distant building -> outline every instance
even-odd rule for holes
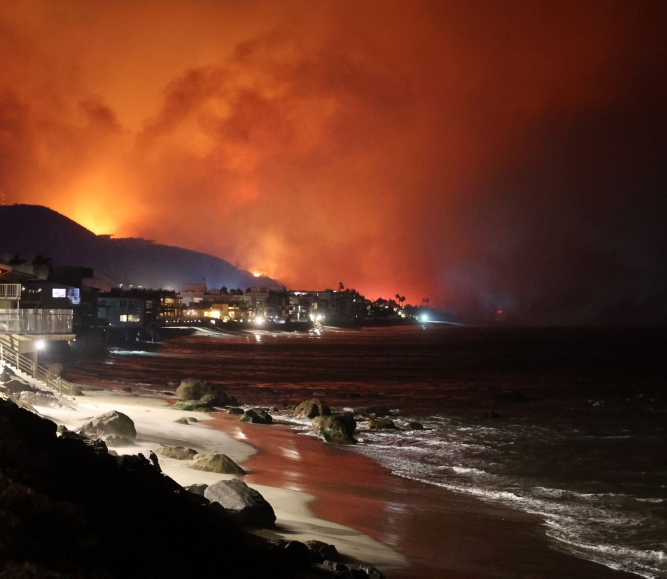
[[[141,328],[144,324],[144,301],[141,299],[122,296],[114,296],[106,294],[101,294],[98,298],[98,318],[109,327],[114,328]]]
[[[204,278],[201,282],[195,282],[182,285],[182,290],[180,294],[183,306],[190,306],[191,304],[195,304],[203,302],[206,291],[206,282]]]
[[[115,288],[108,292],[100,294],[100,298],[116,298],[130,300],[139,300],[142,304],[143,318],[142,322],[144,325],[159,324],[180,319],[182,311],[181,298],[174,290],[158,290],[139,288],[124,289],[120,288]]]

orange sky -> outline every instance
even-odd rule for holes
[[[140,236],[217,255],[245,268],[278,278],[291,287],[334,287],[341,281],[373,297],[399,292],[415,303],[428,296],[432,303],[449,306],[475,290],[488,301],[530,299],[516,289],[535,273],[506,269],[521,261],[515,248],[532,240],[515,234],[533,214],[532,203],[548,215],[561,196],[557,191],[544,198],[539,178],[545,136],[595,110],[612,110],[632,92],[660,33],[651,23],[665,15],[659,3],[638,2],[340,1],[108,0],[26,0],[0,3],[0,191],[6,202],[46,204],[98,233]],[[524,185],[518,206],[503,201]],[[522,213],[514,223],[510,207]],[[545,174],[563,176],[550,166]]]

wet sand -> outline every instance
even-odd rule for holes
[[[243,464],[250,471],[245,480],[250,483],[274,486],[308,493],[318,497],[309,506],[320,518],[353,528],[398,551],[410,561],[412,567],[392,570],[388,575],[393,579],[500,578],[561,579],[565,578],[630,579],[638,576],[619,571],[557,551],[547,537],[539,518],[435,487],[395,476],[374,461],[352,451],[326,444],[313,437],[295,433],[290,426],[277,424],[270,426],[239,423],[236,418],[216,412],[208,424],[250,444],[259,451]]]

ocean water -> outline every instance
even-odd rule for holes
[[[389,468],[394,474],[538,515],[553,548],[645,577],[667,577],[667,331],[658,329],[548,329],[460,328],[435,325],[355,331],[328,330],[320,335],[261,332],[228,336],[205,333],[172,339],[150,352],[114,352],[104,361],[79,363],[66,369],[70,380],[132,386],[146,392],[173,391],[182,378],[194,376],[219,384],[245,405],[279,406],[318,396],[339,410],[380,403],[391,409],[398,431],[368,431],[360,421],[354,452],[363,453]],[[411,419],[423,423],[425,430],[403,430]],[[275,417],[291,420],[289,412],[281,411]],[[294,428],[306,432],[304,424],[294,421]]]

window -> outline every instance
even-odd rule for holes
[[[128,322],[140,322],[140,316],[138,315],[130,315],[126,316]]]
[[[66,296],[66,289],[64,288],[53,288],[52,291],[52,297],[55,298],[65,298]]]
[[[120,315],[119,320],[121,322],[127,322],[128,320],[128,316],[129,315],[124,314]]]

